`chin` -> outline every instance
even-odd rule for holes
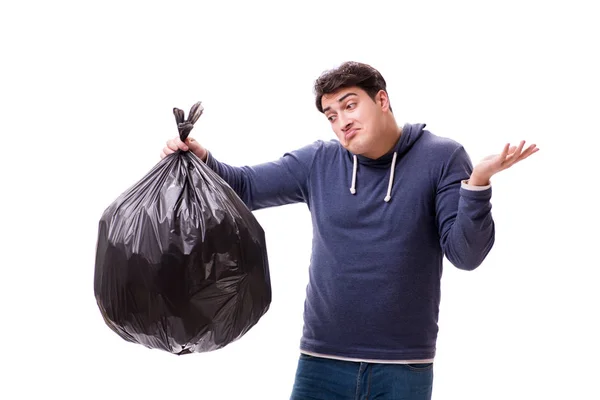
[[[343,145],[347,150],[354,154],[360,155],[366,151],[366,145],[355,138],[348,143],[345,145]]]
[[[364,151],[364,149],[354,146],[350,145],[351,146],[344,146],[346,149],[347,150],[353,154],[358,155],[362,155],[362,154]]]

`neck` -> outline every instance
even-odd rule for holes
[[[373,159],[377,159],[391,152],[397,145],[399,140],[402,133],[402,128],[398,126],[393,117],[389,124],[384,125],[384,132],[378,145],[376,149],[371,152],[362,154],[366,157]]]

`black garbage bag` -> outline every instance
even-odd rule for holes
[[[217,350],[238,339],[254,326],[269,308],[271,300],[271,287],[264,231],[248,208],[228,185],[191,152],[179,151],[164,158],[144,177],[115,200],[104,212],[99,223],[94,282],[94,292],[99,309],[107,325],[125,340],[179,355]],[[200,102],[193,106],[186,121],[182,110],[173,109],[182,141],[187,137],[203,110]]]

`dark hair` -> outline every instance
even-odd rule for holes
[[[316,107],[322,114],[323,110],[321,102],[323,95],[330,94],[335,92],[340,89],[356,86],[362,89],[374,100],[377,93],[381,90],[386,91],[386,83],[383,77],[379,71],[367,64],[352,61],[348,61],[333,69],[323,72],[315,82],[314,86],[314,90],[316,98]]]

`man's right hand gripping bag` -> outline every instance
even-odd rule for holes
[[[247,207],[228,185],[191,152],[179,151],[164,158],[142,179],[116,199],[104,212],[99,224],[94,283],[94,293],[101,313],[107,325],[124,340],[179,355],[217,350],[240,338],[267,312],[271,301],[271,287],[264,231]],[[175,108],[174,112],[182,140],[186,139],[203,110],[201,103],[196,103],[185,121],[183,111]]]

